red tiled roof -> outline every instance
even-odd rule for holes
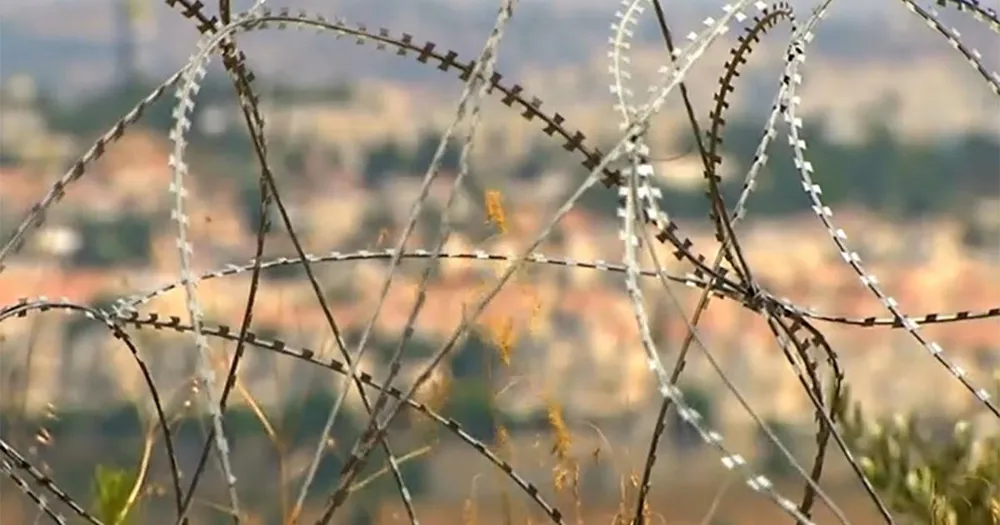
[[[38,266],[32,267],[11,265],[5,269],[0,280],[0,304],[11,304],[24,297],[32,298],[42,296],[54,299],[66,298],[73,302],[90,303],[112,289],[115,285],[116,274],[110,271],[100,270],[65,270],[49,266]]]

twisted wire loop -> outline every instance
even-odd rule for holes
[[[266,159],[265,139],[262,132],[263,122],[241,54],[238,58],[232,45],[232,35],[246,22],[255,23],[256,14],[266,15],[262,0],[255,3],[253,7],[224,28],[216,27],[212,34],[204,30],[213,20],[201,23],[198,28],[215,42],[207,46],[200,46],[197,55],[190,61],[199,65],[197,71],[203,71],[214,46],[221,45],[226,69],[231,74],[245,119],[251,130],[255,149],[262,168],[260,182],[262,210],[268,210],[272,201],[276,204],[291,239],[303,260],[303,266],[333,335],[344,358],[350,363],[349,354],[309,264],[282,202]],[[237,516],[235,480],[227,466],[227,452],[223,433],[221,415],[229,392],[234,383],[244,346],[242,337],[238,343],[218,409],[212,408],[214,426],[212,432],[230,488],[230,501]],[[187,307],[194,328],[193,333],[203,363],[207,363],[207,346],[200,332],[200,310],[197,303],[194,279],[186,265],[190,258],[189,244],[184,241],[185,222],[181,213],[175,215],[179,226],[178,245],[181,249],[182,275],[188,300]],[[172,162],[175,168],[175,183],[171,188],[178,194],[176,211],[181,209],[180,179],[184,141],[183,134],[187,128],[182,125],[184,111],[194,108],[193,90],[200,79],[191,75],[178,94],[179,103],[175,111],[178,125],[170,135],[176,146]],[[258,229],[255,263],[241,331],[244,335],[248,331],[260,276],[260,262],[264,247],[264,233],[268,227],[267,213],[261,213]],[[406,486],[394,455],[386,439],[379,442],[386,453],[395,482],[411,522],[417,522],[409,490]],[[316,456],[310,467],[294,511],[297,515],[326,445],[329,429],[333,422],[334,410],[317,448]],[[188,507],[206,463],[208,450],[206,443],[190,487],[182,516]],[[374,415],[366,395],[356,378],[354,382],[368,415]],[[199,374],[203,383],[209,388],[212,382],[211,370],[204,366]],[[196,4],[185,4],[188,8],[184,15],[199,16],[201,7]],[[210,393],[205,395],[211,401]]]
[[[66,520],[62,515],[51,508],[45,495],[37,493],[22,476],[17,473],[12,463],[7,458],[0,461],[0,469],[17,487],[27,497],[37,505],[40,515],[44,515],[54,522],[60,525],[66,525]]]
[[[545,499],[539,487],[457,423],[414,396],[515,273],[526,265],[584,269],[620,277],[635,319],[639,343],[661,398],[630,523],[637,525],[649,522],[646,500],[670,408],[714,450],[724,467],[740,474],[748,485],[801,524],[812,524],[815,502],[820,501],[842,524],[850,521],[820,485],[831,440],[849,464],[887,524],[894,521],[837,430],[835,420],[846,378],[836,351],[816,324],[904,329],[996,418],[1000,412],[987,390],[974,385],[963,370],[921,331],[921,326],[1000,317],[1000,308],[906,314],[847,244],[847,233],[836,226],[808,156],[798,93],[808,45],[833,1],[824,0],[800,24],[789,3],[742,0],[727,4],[676,48],[661,0],[622,0],[612,20],[608,54],[614,110],[620,115],[618,142],[607,155],[589,146],[584,132],[571,128],[562,114],[551,113],[519,84],[508,84],[496,69],[496,58],[507,21],[514,16],[514,0],[502,1],[494,28],[478,58],[465,62],[455,52],[415,37],[286,8],[273,10],[260,0],[241,13],[232,13],[228,1],[220,0],[218,17],[207,15],[200,0],[163,0],[194,24],[200,35],[188,62],[129,110],[58,178],[0,245],[0,273],[76,181],[168,91],[174,90],[170,191],[179,265],[177,280],[118,298],[108,310],[39,296],[0,306],[0,322],[48,311],[61,311],[100,323],[128,349],[139,368],[153,404],[169,465],[178,523],[184,523],[212,451],[223,473],[234,521],[241,521],[241,507],[223,419],[245,347],[289,358],[350,378],[369,418],[364,432],[355,441],[317,523],[328,523],[350,495],[350,489],[377,446],[384,451],[409,522],[418,523],[411,496],[389,443],[388,426],[403,409],[418,413],[451,434],[499,470],[554,523],[564,523],[564,514]],[[454,120],[442,138],[411,211],[408,225],[393,249],[311,254],[302,247],[285,207],[268,159],[265,125],[247,56],[237,47],[236,38],[245,32],[290,29],[311,29],[454,73],[465,83]],[[589,173],[521,254],[505,255],[484,251],[445,251],[444,246],[451,229],[449,209],[463,180],[470,172],[471,150],[481,117],[481,102],[492,95],[571,153]],[[196,275],[187,204],[190,171],[185,157],[196,98],[210,61],[218,54],[230,79],[259,164],[260,210],[276,209],[297,253],[266,261],[263,254],[271,213],[260,214],[253,260]],[[762,288],[744,254],[735,228],[746,216],[750,200],[782,125],[802,187],[837,252],[889,316],[850,317],[802,306]],[[814,410],[816,453],[811,468],[801,466],[718,365],[697,326],[714,298],[732,301],[762,317]],[[647,139],[652,120],[675,90],[681,92],[701,157],[710,219],[719,248],[712,262],[685,234],[663,205],[658,175]],[[176,332],[190,338],[197,356],[196,385],[212,424],[186,491],[182,486],[171,432],[153,377],[126,328]],[[699,350],[744,410],[804,481],[801,502],[784,497],[687,402],[677,385],[685,367],[689,345]],[[774,37],[776,27],[790,26],[783,69],[761,135],[732,209],[721,192],[722,136],[737,79],[761,39]],[[393,385],[422,305],[431,268],[446,259],[504,264],[507,269],[463,316],[454,331],[405,390]],[[341,354],[338,360],[278,339],[264,339],[250,329],[261,275],[270,269],[302,266]],[[562,218],[598,183],[617,192],[621,262],[571,260],[537,252]],[[387,261],[389,269],[374,310],[354,353],[349,352],[312,269],[313,265],[372,260]],[[403,259],[425,262],[415,303],[389,365],[388,378],[379,382],[358,367],[392,282]],[[102,523],[8,443],[0,438],[0,470],[53,522],[63,524],[67,519],[52,508],[52,498],[87,523]],[[432,249],[404,249],[436,178],[445,147],[461,123],[466,122],[458,174],[445,205],[442,232]],[[675,285],[701,290],[698,305],[690,319],[681,312],[687,331],[671,373],[662,363],[645,303],[650,291],[639,278],[659,284],[657,291],[680,311]],[[722,70],[704,131],[688,96],[685,75],[733,25],[741,29]],[[240,327],[207,323],[197,287],[204,281],[251,274],[244,314]],[[657,84],[639,90],[633,85],[631,51],[636,28],[651,6],[668,48]],[[981,54],[939,20],[940,11],[911,0],[899,2],[957,51],[994,93],[1000,96],[1000,75],[984,66]],[[296,523],[349,384],[332,407],[290,519]],[[998,12],[973,0],[948,0],[938,4],[965,14],[1000,35]],[[237,344],[219,397],[209,355],[210,338]],[[182,290],[187,319],[141,311],[157,298]],[[690,272],[667,273],[652,244],[660,243]],[[652,259],[652,267],[639,267],[644,252]]]
[[[24,472],[33,483],[71,509],[76,515],[90,523],[97,525],[101,525],[101,522],[87,511],[68,494],[60,488],[52,479],[30,463],[26,458],[4,440],[0,438],[0,453],[5,457],[2,461],[3,470],[22,491],[39,506],[39,510],[61,525],[66,523],[65,518],[50,507],[46,495],[36,493],[28,483],[17,471]]]

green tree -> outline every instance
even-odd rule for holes
[[[876,490],[883,497],[890,509],[911,520],[913,524],[954,525],[1000,525],[1000,434],[977,438],[973,428],[966,421],[955,424],[950,437],[937,440],[911,416],[900,416],[872,421],[865,417],[859,403],[844,402],[840,405],[838,419],[845,441],[858,457],[862,468]]]
[[[397,142],[390,140],[382,143],[368,150],[364,164],[364,179],[368,185],[377,185],[386,177],[394,172],[403,171],[408,168],[408,163],[403,150]]]
[[[46,96],[40,105],[42,113],[53,130],[76,135],[89,136],[104,132],[108,127],[132,109],[135,102],[146,97],[156,86],[150,83],[140,81],[125,85],[120,85],[100,92],[83,100],[64,104],[57,103]],[[170,129],[173,121],[171,115],[174,99],[170,97],[162,97],[143,111],[143,126],[164,132]]]
[[[450,394],[443,412],[447,416],[452,418],[461,424],[465,430],[478,439],[487,442],[493,441],[496,436],[496,423],[495,419],[496,409],[492,391],[488,381],[483,378],[465,378],[454,382],[451,387]]]
[[[496,349],[482,338],[479,334],[474,332],[470,334],[463,345],[452,356],[450,362],[452,377],[459,379],[482,379],[487,377],[491,369],[495,369],[498,362]]]
[[[711,427],[715,426],[715,401],[711,393],[705,387],[689,385],[681,388],[684,400],[688,406],[702,416],[702,423]],[[683,449],[687,449],[698,446],[701,442],[701,438],[693,427],[678,416],[676,410],[671,410],[671,435],[677,446]]]
[[[260,221],[262,211],[260,193],[260,187],[257,178],[251,180],[249,179],[240,187],[240,200],[245,223],[252,231],[256,232]],[[272,206],[268,211],[270,220],[265,229],[266,233],[271,231],[280,217],[276,209]]]
[[[429,166],[438,147],[440,142],[441,136],[437,133],[429,131],[424,131],[420,136],[414,155],[412,156],[408,165],[409,171],[413,174],[422,176]],[[456,141],[450,140],[446,146],[444,154],[442,158],[441,167],[443,170],[454,171],[458,170],[461,150]]]
[[[794,473],[795,470],[789,460],[777,445],[762,429],[758,429],[758,446],[763,456],[763,467],[768,476],[779,479]],[[768,418],[765,422],[779,442],[794,453],[794,445],[797,439],[792,427],[784,422]]]
[[[137,522],[133,519],[134,514],[128,501],[137,477],[135,473],[129,470],[102,465],[98,465],[95,470],[93,481],[93,513],[101,522],[107,525],[130,525]]]
[[[101,267],[117,264],[125,264],[148,265],[150,257],[152,230],[151,220],[142,214],[124,213],[110,219],[84,217],[77,221],[77,227],[82,239],[82,247],[73,255],[73,263],[80,266]]]

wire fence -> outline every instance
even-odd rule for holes
[[[384,453],[410,522],[419,520],[393,448],[390,425],[403,410],[417,411],[480,453],[529,497],[554,523],[566,523],[566,514],[544,498],[541,490],[490,447],[416,397],[418,391],[465,338],[489,304],[524,265],[551,265],[607,272],[619,278],[632,307],[641,345],[652,374],[662,399],[627,523],[647,523],[652,473],[671,409],[700,436],[722,464],[798,523],[813,523],[816,504],[827,507],[841,524],[850,521],[819,483],[828,447],[844,457],[871,501],[888,524],[894,519],[836,427],[846,379],[836,352],[823,333],[822,324],[848,325],[859,330],[879,326],[904,330],[952,380],[960,382],[985,410],[1000,418],[1000,411],[987,390],[973,383],[942,347],[924,334],[922,326],[1000,316],[1000,310],[913,314],[891,297],[866,267],[824,200],[804,135],[799,92],[807,50],[832,1],[825,0],[803,15],[785,3],[742,0],[728,4],[683,38],[674,37],[660,0],[623,0],[614,17],[608,57],[614,107],[620,115],[620,137],[607,154],[597,150],[559,113],[550,113],[520,85],[507,83],[495,67],[505,29],[517,11],[514,0],[504,0],[482,51],[472,61],[410,35],[286,9],[273,11],[261,0],[242,13],[233,13],[228,0],[220,0],[218,14],[211,15],[201,1],[165,0],[202,34],[187,64],[162,83],[95,142],[49,190],[0,246],[0,270],[42,223],[46,215],[99,158],[139,120],[151,103],[174,93],[170,189],[180,269],[177,282],[119,299],[110,309],[46,298],[26,298],[0,308],[0,321],[58,309],[103,325],[132,355],[151,397],[169,467],[169,489],[177,523],[186,523],[210,457],[215,456],[224,475],[230,512],[238,522],[247,506],[239,497],[230,441],[223,420],[247,348],[303,361],[351,379],[369,420],[351,448],[316,523],[333,523],[376,448]],[[306,253],[285,207],[268,154],[265,125],[251,71],[236,39],[247,32],[307,28],[406,57],[458,77],[464,84],[453,117],[427,170],[406,222],[392,249],[321,255]],[[483,119],[482,102],[495,96],[578,159],[588,173],[568,199],[540,227],[526,249],[513,256],[482,252],[460,253],[443,250],[453,230],[452,206],[471,171],[473,145]],[[220,59],[231,81],[259,164],[260,207],[275,210],[297,255],[293,258],[263,260],[271,216],[262,212],[258,226],[255,257],[250,263],[200,274],[194,271],[188,199],[188,136],[200,86],[213,59]],[[860,282],[884,306],[886,317],[853,318],[822,313],[775,296],[756,279],[735,232],[779,133],[788,141],[803,189],[833,246]],[[801,465],[776,433],[729,380],[699,334],[698,323],[714,301],[732,301],[764,319],[815,410],[816,455],[812,465]],[[711,223],[721,248],[714,255],[701,252],[663,208],[646,137],[651,118],[662,110],[669,96],[680,94],[702,166]],[[720,189],[722,134],[736,81],[761,38],[775,39],[776,27],[789,29],[783,68],[761,138],[736,204],[727,203]],[[684,396],[678,386],[691,346],[702,352],[741,406],[793,467],[805,490],[798,502],[780,493],[773,482],[735,451]],[[181,476],[167,408],[130,328],[172,330],[186,335],[198,357],[195,392],[212,422],[195,470]],[[407,388],[394,387],[432,278],[432,269],[441,258],[508,262],[505,271],[482,293]],[[250,330],[262,271],[281,266],[300,266],[340,354],[335,360],[279,340],[268,340]],[[623,250],[621,262],[577,261],[543,255],[537,250],[587,191],[615,191],[620,205],[617,218]],[[324,295],[315,267],[329,263],[373,259],[387,260],[388,270],[358,343],[350,349]],[[380,382],[358,369],[402,260],[424,260],[416,300],[388,366],[388,376]],[[700,290],[700,298],[675,363],[664,363],[647,314],[648,286],[640,285],[641,279],[658,283],[657,292],[680,307],[671,286],[678,283]],[[4,472],[56,523],[68,522],[49,502],[59,499],[74,517],[93,524],[102,522],[6,440],[0,440]],[[724,66],[707,123],[696,118],[684,76],[728,30],[741,33]],[[458,172],[450,188],[438,237],[426,250],[405,250],[439,175],[447,144],[457,137],[461,146]],[[209,324],[198,288],[207,280],[251,274],[242,324],[233,327]],[[658,22],[669,58],[655,86],[637,86],[631,81],[629,54],[636,25],[647,15]],[[900,0],[901,7],[939,36],[980,75],[994,93],[1000,95],[1000,77],[981,64],[981,56],[938,19],[937,9],[912,0]],[[332,404],[287,522],[298,521],[329,440],[336,435],[350,387],[344,387]],[[140,308],[173,289],[185,294],[187,318],[140,313]],[[951,0],[940,7],[959,10],[1000,34],[997,12],[970,0]],[[208,346],[213,338],[236,344],[225,378],[216,378]],[[666,245],[677,260],[692,270],[682,275],[667,272],[652,246]],[[644,252],[654,261],[651,270],[639,266]]]

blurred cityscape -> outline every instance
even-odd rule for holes
[[[809,101],[806,134],[825,198],[854,248],[907,314],[978,312],[1000,307],[1000,138],[993,111],[963,91],[983,91],[943,48],[906,63],[876,50],[865,60],[846,59],[829,50],[814,57],[802,98]],[[284,74],[265,74],[259,79],[272,163],[284,204],[307,253],[382,252],[395,245],[419,192],[421,179],[449,118],[460,82],[453,78],[398,77],[395,64],[408,71],[420,65],[409,58],[387,58],[361,79],[291,83]],[[642,447],[659,397],[641,351],[634,319],[618,273],[532,265],[498,296],[479,323],[478,331],[447,366],[454,396],[497,391],[496,406],[531,451],[537,423],[557,401],[570,421],[598,423],[616,442]],[[0,275],[0,306],[40,296],[110,307],[115,300],[172,283],[179,277],[176,225],[171,219],[171,96],[164,96],[74,184]],[[83,151],[156,86],[156,65],[168,62],[140,38],[152,15],[110,11],[111,28],[112,80],[74,95],[74,85],[43,78],[49,73],[3,71],[0,103],[0,242],[6,242],[29,210]],[[586,175],[579,161],[493,96],[473,163],[473,174],[452,209],[453,233],[445,252],[518,254]],[[145,386],[131,356],[102,327],[61,313],[45,313],[0,324],[0,411],[86,411],[145,401]],[[826,314],[862,319],[889,315],[851,273],[812,212],[788,155],[778,154],[750,200],[748,219],[738,227],[744,253],[769,291]],[[186,150],[189,231],[197,274],[252,262],[259,211],[256,160],[225,75],[210,75],[199,95]],[[906,334],[892,328],[819,324],[838,353],[855,397],[879,415],[912,410],[943,421],[978,415],[976,401]],[[812,406],[765,323],[730,301],[716,300],[698,327],[701,340],[760,415],[796,430],[813,424]],[[519,45],[500,62],[519,65],[514,77],[604,149],[617,131],[600,47],[585,48],[579,65],[520,65],[527,51]],[[256,334],[333,357],[332,334],[299,265],[265,270],[252,321]],[[678,219],[699,252],[711,256],[717,248],[701,188],[700,164],[681,117],[656,119],[651,137],[667,210]],[[464,309],[504,266],[502,262],[448,259],[437,266],[404,368],[403,385],[457,325]],[[614,193],[595,187],[539,250],[549,259],[620,261]],[[343,385],[329,374],[271,353],[250,351],[240,370],[243,385],[270,414],[319,392],[330,395]],[[322,290],[350,346],[356,346],[386,273],[386,259],[314,264]],[[723,166],[726,195],[737,195],[760,135],[773,70],[763,67],[747,74],[748,81],[727,121]],[[1000,318],[924,328],[978,384],[988,384],[1000,368]],[[753,423],[698,350],[686,370],[685,389],[703,400],[720,432],[754,448]],[[423,261],[405,261],[374,328],[375,346],[361,367],[381,378],[414,301]],[[188,388],[195,363],[189,334],[139,330],[140,352],[169,397]],[[650,281],[652,319],[665,362],[672,362],[686,333],[698,291],[676,286],[683,313]],[[198,292],[211,325],[241,326],[250,272],[200,282]],[[432,248],[458,163],[455,145],[445,155],[445,171],[431,189],[432,203],[406,249]],[[183,289],[174,288],[139,309],[187,320]],[[266,247],[267,260],[296,254],[276,211]],[[707,67],[692,73],[696,105],[706,113],[719,70]],[[454,457],[431,485],[442,494],[465,451],[446,449]],[[637,48],[634,69],[662,60],[653,40]],[[659,257],[678,276],[690,271],[662,249]],[[507,222],[499,226],[486,212],[499,203]],[[157,5],[155,20],[182,18]],[[22,8],[6,18],[30,28]],[[758,51],[766,57],[781,57],[777,44]],[[362,418],[360,401],[353,395],[350,408]],[[955,61],[964,81],[947,75]],[[508,365],[496,347],[512,349]],[[410,27],[385,23],[401,34]],[[722,43],[709,55],[724,57]],[[683,447],[683,432],[670,443]]]

